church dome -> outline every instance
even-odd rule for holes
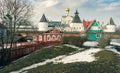
[[[69,12],[71,10],[68,8],[66,8],[66,12]]]

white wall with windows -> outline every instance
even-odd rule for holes
[[[85,30],[84,25],[81,23],[71,23],[70,26],[72,28],[72,32],[80,32]]]
[[[105,27],[104,32],[116,32],[116,26],[114,25],[106,25],[106,29]]]

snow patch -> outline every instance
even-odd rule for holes
[[[115,49],[106,49],[112,51],[115,53],[119,54],[120,56],[120,52]]]
[[[90,62],[95,61],[96,60],[94,56],[93,55],[98,52],[102,50],[100,49],[92,49],[94,48],[90,49],[80,52],[77,53],[69,56],[67,56],[62,59],[58,61],[55,62],[59,62],[57,63],[62,62],[65,64],[68,63],[81,62],[85,62],[83,61]]]
[[[25,71],[33,68],[37,68],[39,66],[45,65],[45,64],[56,61],[60,59],[66,55],[61,55],[63,56],[59,56],[55,58],[46,60],[46,61],[34,64],[27,67],[25,67],[19,70],[20,71],[15,71],[9,73],[20,73],[27,72]]]
[[[39,66],[45,65],[46,64],[52,62],[55,64],[60,63],[61,62],[65,64],[68,63],[81,62],[85,62],[83,61],[90,62],[95,61],[96,60],[94,56],[94,54],[102,50],[103,49],[98,49],[100,48],[96,49],[93,48],[80,52],[70,55],[66,56],[67,55],[62,55],[52,59],[49,59],[43,62],[37,63],[27,67],[25,67],[17,71],[9,72],[12,73],[22,73],[20,72],[24,73],[22,72],[27,72],[27,70],[38,67]]]
[[[116,42],[110,42],[111,45],[115,45],[120,46],[120,43]]]
[[[73,45],[65,44],[64,43],[65,46],[77,49],[82,49],[78,47]]]
[[[63,46],[55,46],[53,47],[63,48]]]
[[[120,39],[111,39],[111,40],[110,44],[120,46]]]
[[[98,44],[98,42],[94,41],[87,41],[83,43],[83,46],[87,46],[96,47]]]

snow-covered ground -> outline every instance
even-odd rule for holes
[[[71,53],[68,55],[61,55],[51,59],[48,59],[45,61],[31,65],[23,68],[17,71],[9,72],[12,73],[27,73],[27,70],[35,68],[39,66],[45,65],[46,64],[52,62],[55,64],[60,63],[67,64],[68,63],[83,62],[92,62],[97,60],[94,56],[94,54],[104,49],[95,48],[91,48],[83,51],[79,51],[75,53]],[[98,43],[96,42],[87,42],[86,41],[85,46],[97,46]],[[72,45],[65,44],[65,46],[78,49],[78,50],[82,50],[83,49]],[[112,51],[118,54],[120,54],[120,52],[119,52],[115,49],[106,49]],[[58,47],[62,47],[60,46],[55,46]]]
[[[73,48],[80,50],[83,49],[76,46],[67,44],[66,44],[64,44],[65,46]]]
[[[58,60],[63,57],[65,56],[63,55],[61,56],[59,56],[55,58],[46,60],[46,61],[34,64],[27,67],[25,67],[19,70],[20,71],[15,71],[9,73],[22,73],[27,71],[25,70],[27,70],[38,67],[39,66],[41,66],[54,61]]]
[[[83,43],[83,46],[92,47],[96,47],[98,44],[98,42],[96,41],[87,41]]]
[[[60,63],[61,62],[65,64],[68,63],[81,62],[92,62],[96,60],[96,59],[93,55],[98,52],[102,50],[103,49],[96,48],[98,49],[92,48],[81,52],[79,52],[71,55],[65,56],[67,55],[62,55],[55,58],[49,59],[43,62],[37,63],[27,67],[25,67],[17,71],[9,72],[12,73],[22,73],[20,72],[24,73],[22,72],[27,72],[27,70],[38,67],[39,66],[41,66],[51,62],[55,63],[53,64]]]
[[[102,50],[103,49],[97,49],[91,48],[93,49],[84,50],[86,51],[78,52],[78,53],[67,56],[66,56],[60,60],[54,62],[60,63],[59,62],[65,63],[64,64],[68,63],[81,62],[86,62],[84,61],[88,62],[91,62],[96,60],[94,56],[93,55],[98,52]]]
[[[111,45],[115,45],[120,46],[120,43],[116,42],[110,42]]]
[[[120,52],[115,49],[106,49],[112,51],[115,53],[119,54],[120,56]]]
[[[111,40],[110,44],[113,45],[115,45],[120,46],[120,39],[111,39]]]

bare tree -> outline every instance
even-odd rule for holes
[[[25,20],[29,20],[29,19],[31,15],[31,11],[33,9],[31,9],[32,7],[29,1],[27,0],[0,0],[0,17],[2,21],[2,25],[3,24],[7,26],[10,33],[11,34],[7,34],[9,35],[5,37],[3,35],[1,38],[2,47],[1,60],[2,63],[8,61],[11,55],[12,43],[13,45],[14,39],[14,35],[16,31],[22,24],[19,23]],[[5,48],[8,48],[7,47],[6,45],[6,47],[3,45],[6,44],[10,44],[10,48],[6,54]]]

